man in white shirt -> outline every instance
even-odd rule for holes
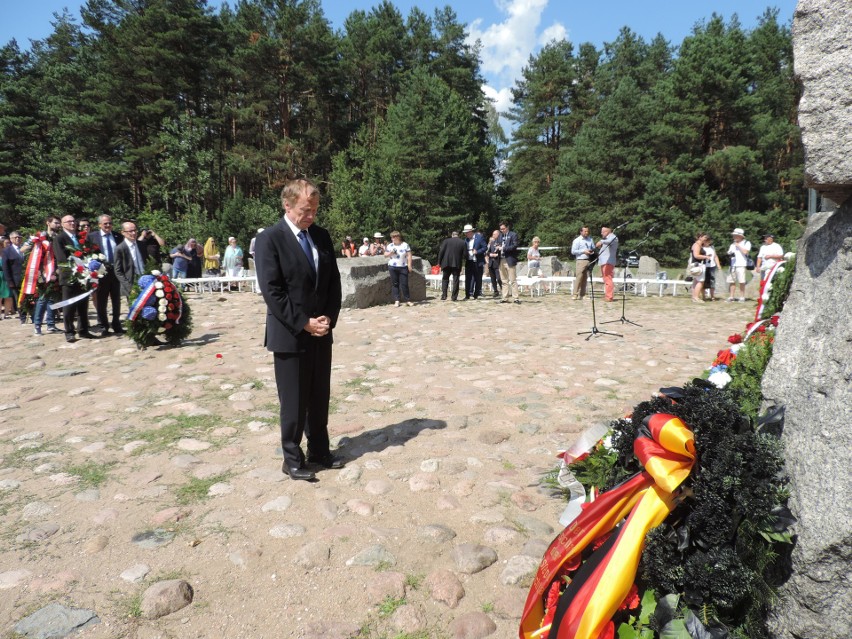
[[[575,258],[575,279],[573,289],[573,300],[581,300],[585,297],[588,277],[588,269],[590,262],[590,257],[594,255],[595,249],[594,241],[591,239],[588,227],[582,227],[579,236],[573,240],[571,251]]]
[[[368,237],[364,237],[362,241],[362,245],[359,247],[358,252],[359,257],[368,256],[370,255],[370,242]]]
[[[747,259],[751,249],[751,245],[749,241],[745,240],[743,228],[736,228],[732,233],[733,242],[729,247],[727,253],[730,259],[730,270],[727,280],[729,287],[729,296],[726,301],[731,302],[735,301],[735,291],[738,284],[739,286],[740,294],[738,302],[746,302],[745,293]]]
[[[129,297],[134,284],[145,271],[145,257],[144,246],[137,241],[138,230],[135,222],[125,220],[122,224],[122,234],[125,240],[119,244],[116,250],[115,273],[120,285],[121,296]]]
[[[783,260],[784,253],[782,246],[774,242],[774,237],[771,233],[764,236],[764,244],[759,250],[755,265],[761,276],[761,281],[766,278],[771,268],[778,262]]]

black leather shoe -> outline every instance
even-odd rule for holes
[[[91,333],[87,331],[82,332],[78,333],[78,337],[84,339],[96,339],[96,336]]]
[[[316,478],[315,474],[309,470],[297,467],[289,467],[285,462],[282,466],[282,471],[289,476],[292,480],[314,481]]]
[[[72,343],[76,342],[76,339],[73,334],[66,334],[65,338],[68,343]]]
[[[125,334],[126,332],[121,326],[113,328],[113,332],[116,334]]]
[[[317,464],[327,469],[342,469],[345,465],[345,461],[341,458],[330,453],[323,456],[308,456],[308,462],[312,464]]]

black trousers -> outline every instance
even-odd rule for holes
[[[309,457],[322,457],[329,453],[328,417],[330,396],[330,382],[332,355],[332,340],[330,336],[319,338],[311,337],[307,343],[305,351],[298,353],[274,353],[274,368],[280,407],[280,421],[281,439],[284,459],[287,467],[300,467],[304,462],[305,457],[300,445],[304,434],[307,438]]]
[[[85,333],[89,331],[88,314],[88,296],[76,303],[62,307],[63,315],[63,321],[66,335],[74,336],[75,330],[75,318],[79,315],[79,320],[77,328],[77,333]],[[61,285],[61,292],[62,302],[84,293],[82,286],[75,284],[73,285]]]
[[[111,267],[105,276],[99,280],[98,286],[95,296],[95,306],[98,322],[98,326],[103,330],[108,329],[111,325],[114,330],[121,328],[120,316],[121,304],[120,284]],[[107,314],[107,303],[111,302],[112,306],[111,323]]]
[[[489,262],[488,267],[489,275],[491,279],[491,284],[494,296],[498,296],[498,292],[502,290],[502,281],[500,273],[500,259],[493,259]]]
[[[399,301],[408,302],[410,298],[408,280],[409,274],[407,266],[403,267],[389,266],[389,271],[391,282],[391,290],[393,301]]]
[[[452,281],[451,300],[456,301],[458,297],[461,267],[444,267],[442,271],[442,294],[441,299],[446,299],[447,296],[450,278],[452,276],[453,283]]]
[[[472,260],[467,260],[465,270],[465,298],[472,296],[477,299],[481,294],[482,282],[484,263]]]

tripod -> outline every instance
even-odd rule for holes
[[[623,270],[622,295],[622,313],[619,319],[602,322],[602,324],[618,322],[625,323],[640,327],[641,325],[628,319],[625,314],[626,304],[627,276],[627,265],[625,261],[625,266]]]
[[[578,332],[578,335],[587,334],[586,341],[589,341],[593,337],[597,337],[601,335],[608,335],[620,337],[623,337],[623,335],[603,330],[598,329],[596,321],[595,300],[594,284],[592,275],[594,266],[597,262],[597,259],[591,260],[587,272],[590,289],[590,293],[592,313],[593,325],[591,329],[587,331],[582,331]]]

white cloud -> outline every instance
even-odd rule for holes
[[[521,76],[521,72],[532,54],[541,46],[552,40],[567,38],[567,30],[562,24],[555,22],[541,29],[541,17],[550,0],[495,0],[498,9],[505,19],[501,22],[484,26],[482,18],[473,21],[468,27],[470,43],[479,42],[483,73],[487,81],[482,92],[495,101],[498,111],[507,111],[511,103],[511,88]]]

